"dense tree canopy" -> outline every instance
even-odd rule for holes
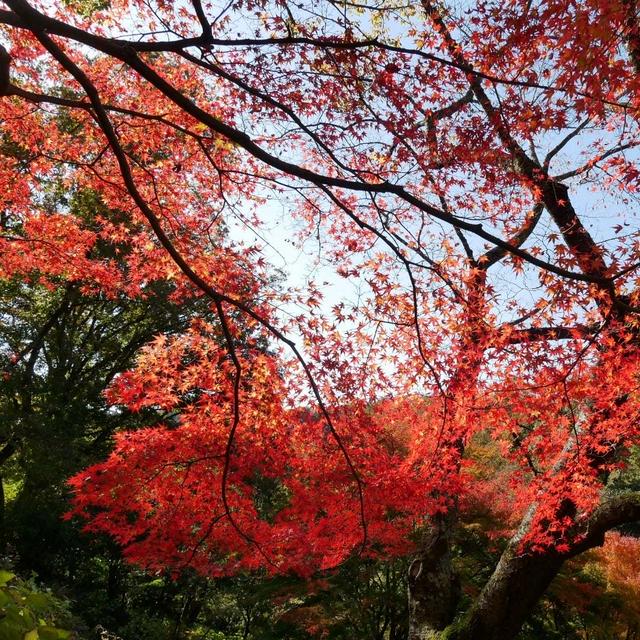
[[[86,520],[88,530],[112,535],[130,561],[152,570],[193,568],[210,577],[257,569],[306,575],[336,566],[350,557],[416,553],[409,571],[411,637],[511,638],[566,559],[601,543],[606,530],[640,518],[640,495],[610,490],[638,437],[640,262],[637,215],[640,30],[635,0],[483,2],[466,8],[446,3],[250,1],[177,3],[5,0],[0,16],[2,26],[2,216],[0,277],[104,298],[146,299],[160,286],[176,306],[198,297],[207,308],[182,331],[158,334],[138,351],[135,367],[115,377],[106,395],[111,404],[156,415],[144,429],[119,432],[112,455],[73,478],[73,514]],[[492,512],[495,536],[510,537],[495,570],[463,616],[450,546],[460,519],[481,502]],[[289,288],[276,276],[268,247],[282,242],[282,233],[270,236],[276,215],[314,246],[317,263],[346,295],[324,300],[324,284],[310,279]],[[94,199],[90,215],[53,194],[60,192]],[[492,465],[473,453],[479,442],[491,453]],[[14,362],[29,358],[32,347],[15,349]]]

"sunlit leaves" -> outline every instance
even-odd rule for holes
[[[503,531],[534,506],[525,544],[536,551],[570,549],[611,473],[623,468],[627,449],[638,439],[638,226],[634,218],[638,132],[634,31],[625,2],[485,2],[472,6],[377,7],[237,0],[218,14],[211,7],[167,2],[73,2],[58,6],[58,17],[79,26],[80,32],[48,21],[51,40],[0,17],[10,55],[13,87],[0,106],[3,126],[1,182],[8,195],[0,222],[1,277],[38,281],[51,287],[70,281],[93,293],[142,297],[158,282],[169,287],[174,302],[194,295],[209,299],[211,317],[179,335],[159,335],[139,352],[136,367],[114,380],[108,400],[131,411],[153,410],[166,418],[137,432],[119,434],[112,457],[74,478],[75,513],[85,518],[89,529],[113,535],[131,560],[156,570],[192,565],[209,576],[260,567],[305,573],[334,566],[354,552],[381,554],[406,551],[416,530],[432,515],[490,500],[502,486],[486,482],[487,462],[477,455],[479,443],[492,455],[504,488],[497,511],[513,514]],[[276,276],[272,255],[293,242],[309,255],[309,267],[331,274],[289,287]],[[284,213],[288,230],[274,233],[275,209]],[[135,31],[126,45],[118,23]],[[83,199],[85,216],[70,205]]]

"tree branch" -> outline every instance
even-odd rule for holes
[[[33,8],[24,0],[8,0],[8,4],[19,14],[20,20],[14,20],[10,23],[35,32],[49,32],[76,40],[124,62],[171,101],[207,127],[231,141],[268,166],[315,185],[334,186],[358,192],[382,193],[395,195],[428,215],[460,229],[468,231],[496,246],[501,248],[535,266],[564,278],[595,283],[604,286],[610,282],[603,275],[594,273],[576,273],[540,259],[485,230],[481,224],[467,221],[436,208],[410,192],[404,186],[387,182],[369,182],[353,180],[337,176],[325,175],[279,158],[262,148],[247,134],[227,124],[198,106],[139,58],[135,48],[110,39],[91,34],[44,15]],[[0,22],[4,21],[4,13],[0,11]]]
[[[640,491],[607,498],[603,501],[581,527],[584,531],[584,535],[572,544],[567,556],[572,557],[585,551],[603,544],[605,535],[610,530],[622,525],[640,521]]]

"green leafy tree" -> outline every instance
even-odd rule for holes
[[[3,569],[0,573],[0,637],[4,640],[70,640],[76,636],[73,632],[63,627],[75,623],[69,611],[69,603],[37,585],[33,579],[27,580],[20,578],[13,573]]]

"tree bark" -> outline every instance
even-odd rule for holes
[[[447,628],[455,616],[460,594],[459,580],[453,569],[451,551],[452,525],[449,518],[443,517],[436,521],[423,538],[419,554],[410,565],[408,574],[409,618],[409,640],[430,640],[440,637],[440,632]]]
[[[554,548],[542,553],[523,552],[521,546],[537,507],[532,505],[522,522],[518,531],[510,541],[502,555],[492,575],[468,611],[454,621],[459,592],[458,583],[451,564],[451,527],[443,520],[441,525],[434,528],[419,557],[412,565],[409,572],[410,614],[409,640],[513,640],[565,561],[589,549],[602,545],[607,531],[622,524],[640,521],[640,493],[632,493],[608,498],[587,518],[577,524],[573,543],[566,553],[558,553]]]
[[[451,626],[441,637],[450,640],[510,640],[516,637],[534,607],[562,566],[565,558],[554,552],[550,552],[544,555],[518,555],[516,545],[510,545],[503,554],[491,577],[468,612],[458,623]]]

